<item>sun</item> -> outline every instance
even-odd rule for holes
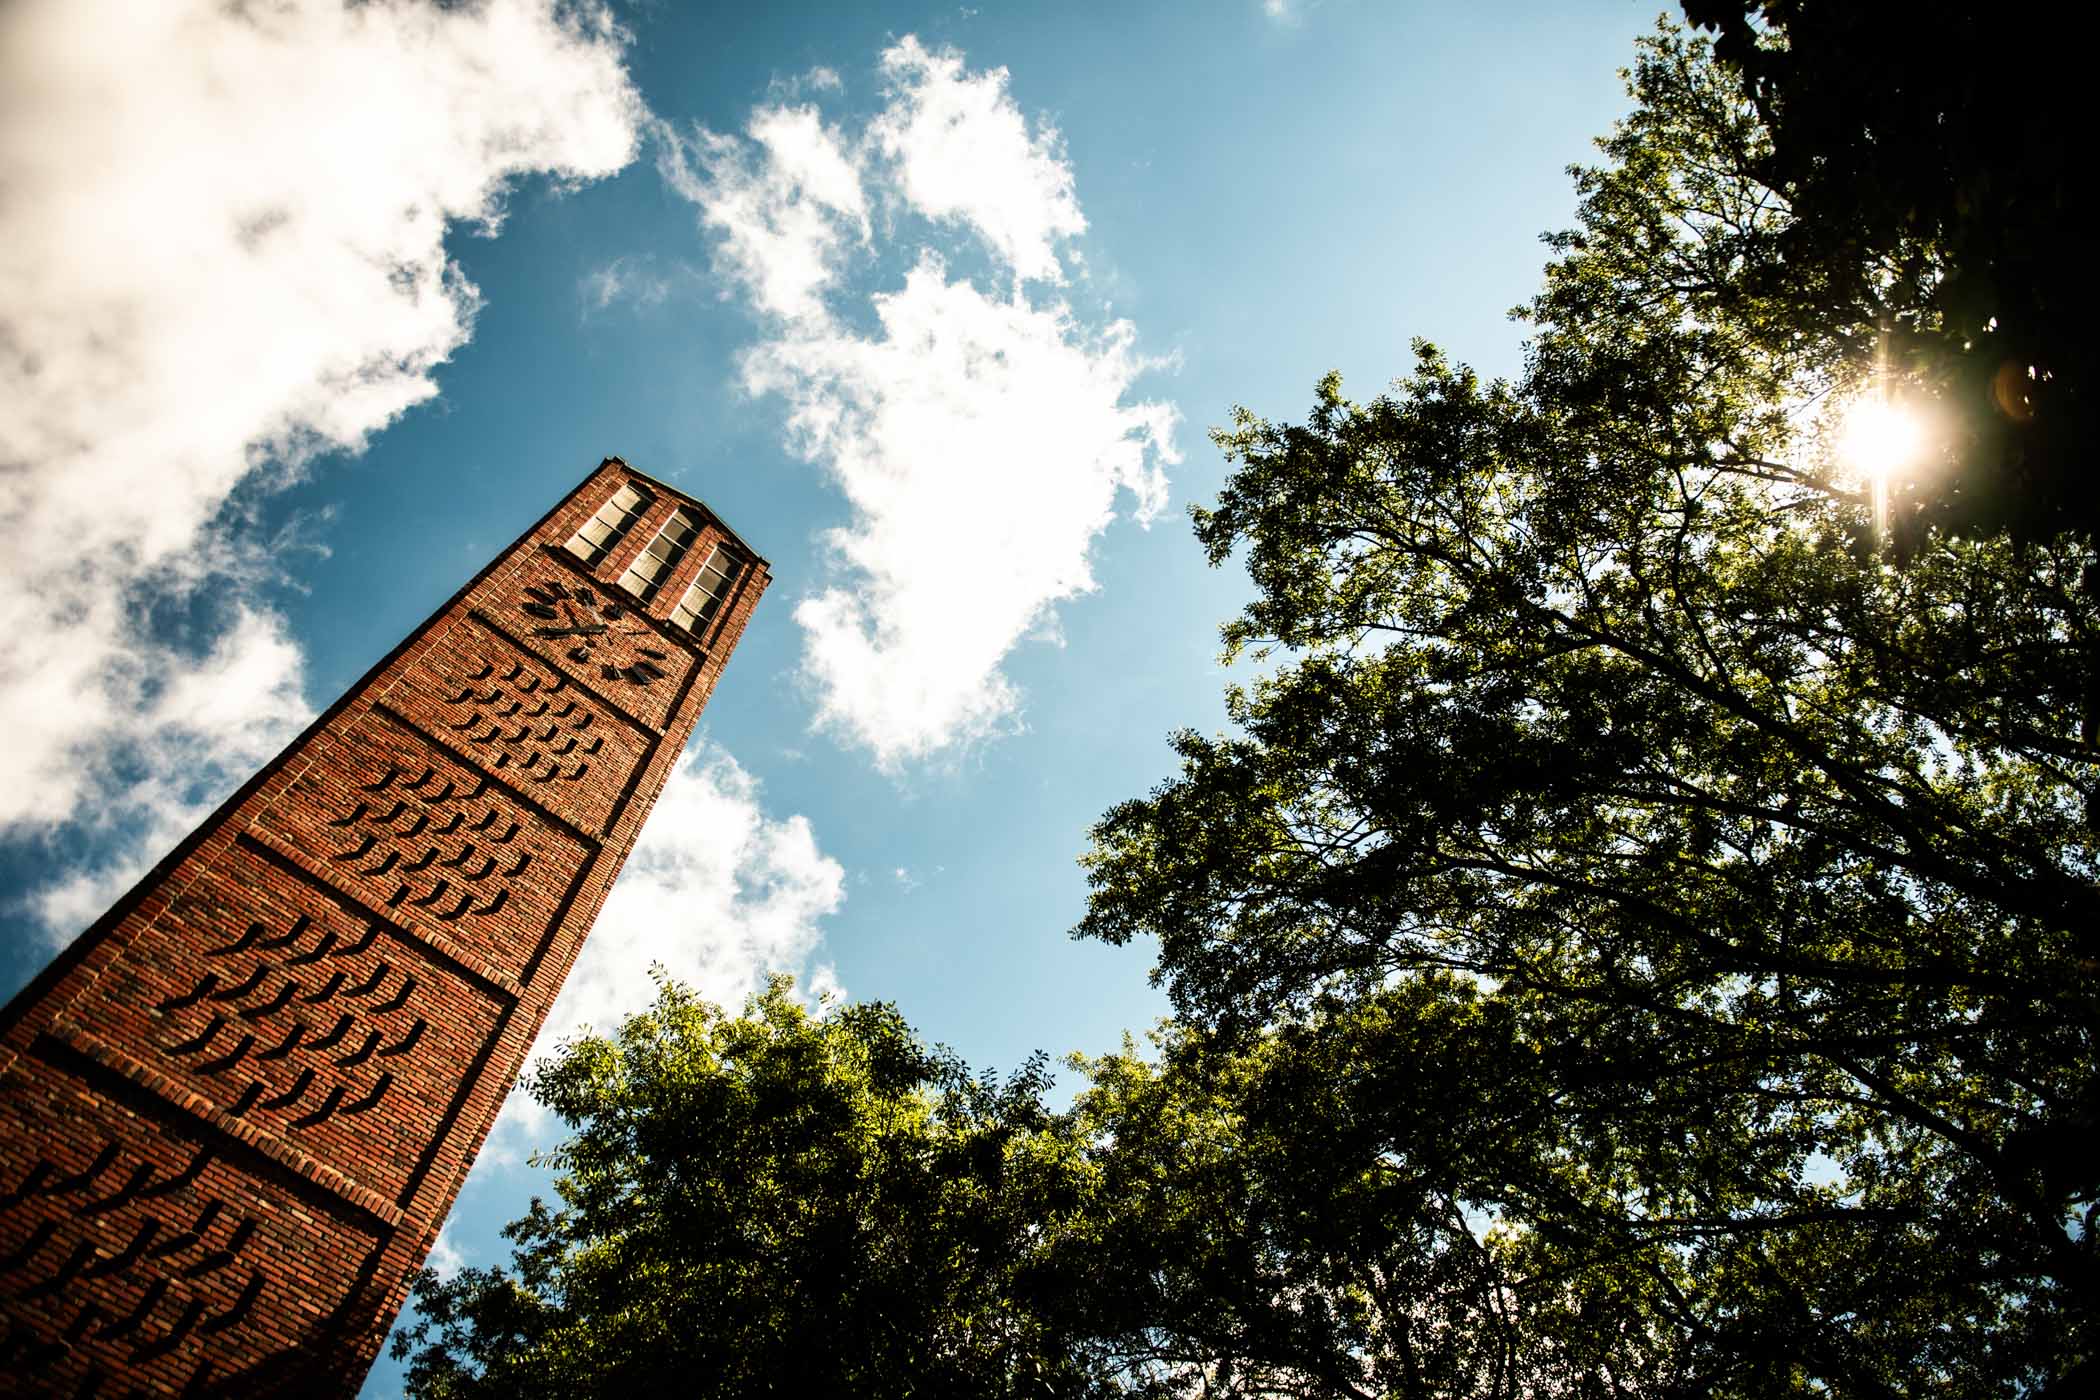
[[[1862,475],[1878,484],[1885,483],[1892,474],[1916,460],[1925,441],[1924,425],[1918,414],[1871,392],[1858,398],[1846,411],[1839,434],[1839,448],[1842,460]]]

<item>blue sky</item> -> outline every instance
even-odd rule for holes
[[[0,528],[1,916],[10,991],[287,737],[608,453],[701,495],[772,561],[775,581],[555,1020],[602,1023],[646,998],[652,959],[734,1001],[769,967],[887,1001],[974,1063],[1011,1067],[1034,1049],[1099,1051],[1162,1013],[1145,950],[1073,943],[1087,824],[1166,775],[1170,730],[1222,722],[1216,627],[1245,596],[1241,575],[1206,569],[1184,517],[1223,477],[1204,432],[1238,405],[1296,418],[1330,367],[1363,397],[1406,368],[1417,336],[1491,373],[1515,368],[1522,334],[1503,314],[1538,285],[1541,233],[1572,216],[1566,169],[1624,107],[1618,76],[1653,2],[1499,6],[1294,3],[563,7],[513,0],[443,13],[398,0],[349,15],[317,0],[226,14],[220,6],[16,3],[0,23]],[[486,1263],[541,1176],[521,1162],[548,1125],[513,1111],[462,1197],[445,1254]]]

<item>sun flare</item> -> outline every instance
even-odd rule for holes
[[[1839,446],[1844,461],[1867,478],[1880,482],[1916,459],[1924,441],[1924,425],[1917,414],[1874,394],[1863,395],[1846,412],[1840,433]]]

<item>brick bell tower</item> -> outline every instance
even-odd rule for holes
[[[221,807],[0,1014],[0,1392],[63,1395],[351,1395],[359,1387],[607,894],[769,579],[767,565],[698,500],[609,459]]]

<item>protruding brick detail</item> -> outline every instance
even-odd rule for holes
[[[606,895],[768,581],[768,567],[698,501],[609,459],[220,809],[0,1013],[0,1394],[350,1396],[359,1386]],[[681,504],[707,522],[703,535],[646,609],[615,586],[625,566]],[[717,542],[746,566],[705,635],[691,638],[664,620]],[[652,498],[633,531],[593,570],[562,548],[581,523],[630,480]]]
[[[503,770],[474,766],[447,743],[446,710],[425,694],[409,713],[382,703],[365,716],[317,739],[314,762],[289,784],[281,799],[258,814],[248,836],[263,848],[283,855],[361,905],[431,941],[443,937],[473,960],[521,980],[591,862],[596,841],[546,819],[571,803],[529,800],[502,781]]]

